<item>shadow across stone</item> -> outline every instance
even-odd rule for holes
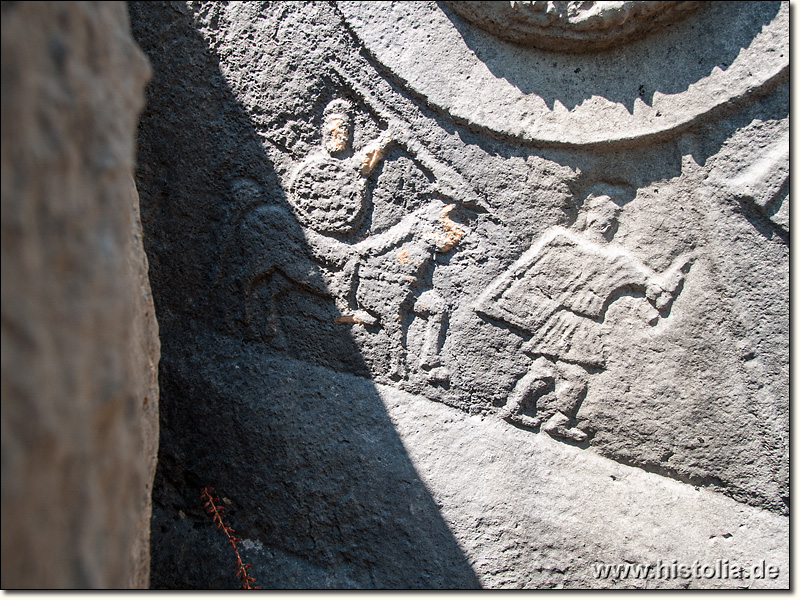
[[[236,587],[233,554],[202,509],[199,489],[210,485],[224,500],[229,520],[243,540],[240,544],[244,560],[254,563],[253,574],[261,588],[478,588],[480,583],[407,454],[372,381],[359,376],[369,372],[346,326],[332,321],[337,313],[332,298],[314,272],[314,265],[250,115],[237,100],[220,72],[218,59],[196,29],[190,9],[178,2],[131,2],[130,11],[134,36],[150,59],[154,73],[140,127],[137,177],[153,293],[161,332],[161,435],[152,527],[152,588],[197,589]],[[278,316],[282,325],[280,342],[265,332],[263,320]],[[266,311],[273,292],[279,296],[273,312]],[[257,309],[255,319],[249,312],[248,301]]]
[[[526,48],[502,40],[484,31],[457,14],[445,2],[439,1],[438,5],[461,35],[467,45],[495,76],[506,80],[526,95],[534,94],[542,98],[551,111],[557,102],[570,110],[595,96],[624,105],[631,114],[634,109],[634,102],[637,98],[652,106],[655,91],[667,95],[680,94],[703,78],[709,76],[715,68],[725,70],[775,16],[780,8],[780,2],[763,3],[750,19],[741,19],[733,35],[719,36],[716,27],[719,19],[731,20],[733,14],[743,11],[736,3],[714,6],[714,18],[704,18],[708,7],[701,6],[696,14],[690,14],[682,20],[650,35],[645,39],[608,50],[589,54],[575,54],[540,51],[528,52]],[[655,54],[652,48],[667,50],[662,54]],[[660,43],[651,44],[650,39],[658,37]]]

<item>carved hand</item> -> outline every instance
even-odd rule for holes
[[[662,288],[662,283],[652,282],[647,286],[646,295],[647,299],[655,308],[661,312],[664,312],[669,309],[674,298],[673,293]]]
[[[408,137],[408,132],[405,124],[397,120],[389,120],[388,127],[386,133],[381,139],[389,141],[387,143],[397,142],[402,144]]]

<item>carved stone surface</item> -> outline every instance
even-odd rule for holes
[[[688,13],[699,7],[700,2],[643,1],[604,2],[530,1],[452,1],[447,2],[457,13],[484,29],[510,41],[558,51],[581,52],[591,52],[605,49],[635,40],[684,18]]]
[[[197,499],[201,486],[212,485],[230,499],[264,585],[277,587],[640,586],[635,580],[600,581],[591,574],[593,562],[724,559],[728,551],[745,561],[767,557],[785,572],[788,516],[788,6],[784,3],[713,4],[637,41],[582,55],[518,47],[464,23],[445,3],[230,4],[134,2],[131,7],[135,35],[156,68],[140,138],[139,184],[156,304],[164,334],[162,447],[155,500],[154,577],[159,586],[230,585],[221,544],[206,527]],[[600,514],[631,529],[632,545],[597,523]],[[678,512],[690,523],[716,523],[699,538],[675,522]],[[736,587],[742,581],[694,579],[691,587]],[[656,549],[650,532],[676,526]],[[693,486],[700,488],[708,502],[692,506]],[[572,494],[583,480],[591,482],[592,495]],[[745,512],[762,524],[745,533]],[[651,580],[647,586],[674,587],[677,581]],[[672,512],[672,492],[685,499]],[[625,472],[625,493],[614,487]]]
[[[6,589],[145,588],[149,585],[151,496],[158,441],[158,388],[156,379],[159,345],[139,215],[139,200],[133,181],[136,125],[151,68],[131,38],[125,6],[115,2],[2,3],[2,587]]]
[[[740,102],[788,78],[788,4],[779,2],[717,2],[702,7],[675,24],[635,42],[584,55],[523,47],[500,39],[454,13],[445,3],[362,2],[349,1],[338,3],[349,27],[374,58],[409,88],[458,121],[539,144],[556,145],[600,144],[645,138],[662,139],[701,120],[730,102]]]

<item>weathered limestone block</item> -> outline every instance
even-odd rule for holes
[[[235,585],[226,551],[198,503],[200,488],[212,485],[231,502],[232,521],[248,543],[259,584],[268,587],[636,587],[641,581],[595,578],[592,564],[769,560],[781,574],[758,582],[696,576],[646,581],[655,587],[785,587],[788,564],[788,3],[515,3],[487,17],[457,2],[347,2],[329,3],[133,2],[133,32],[155,69],[142,122],[137,175],[156,306],[163,331],[162,442],[154,499],[154,585],[163,587]],[[527,18],[532,40],[505,35]]]
[[[136,125],[150,68],[130,35],[125,5],[113,2],[3,2],[2,9],[2,588],[103,588],[148,587],[151,496],[158,441],[158,387],[156,377],[159,343],[142,239],[138,195],[132,178]]]

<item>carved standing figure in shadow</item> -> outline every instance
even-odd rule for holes
[[[500,415],[507,420],[528,427],[540,427],[550,435],[576,442],[586,441],[587,434],[574,425],[577,412],[587,392],[588,369],[605,369],[606,355],[601,327],[609,304],[623,291],[643,292],[646,298],[657,310],[648,324],[655,325],[659,317],[666,317],[690,267],[693,258],[681,255],[664,273],[657,273],[612,240],[617,228],[620,208],[601,185],[589,195],[574,228],[552,227],[478,298],[475,309],[478,313],[509,324],[531,335],[521,349],[534,360],[528,371],[517,383]]]
[[[435,290],[421,290],[421,282],[430,269],[436,254],[450,252],[466,230],[448,216],[457,206],[437,199],[409,214],[387,230],[357,241],[354,236],[369,210],[367,180],[384,157],[387,149],[405,135],[398,123],[390,122],[387,132],[355,153],[352,148],[351,104],[338,98],[325,107],[321,147],[310,153],[294,172],[288,185],[288,199],[295,216],[276,205],[259,205],[242,218],[230,237],[226,254],[228,277],[236,282],[244,301],[244,320],[251,335],[279,347],[285,346],[279,322],[278,298],[292,288],[333,299],[341,315],[334,321],[381,329],[386,333],[391,359],[389,377],[400,380],[406,373],[405,317],[412,312],[427,318],[428,328],[425,351],[419,365],[428,371],[430,379],[447,379],[437,357],[446,303]],[[251,195],[250,204],[261,194],[251,182],[238,182],[233,193]],[[302,235],[291,234],[300,229],[291,223],[295,218],[301,223]]]

